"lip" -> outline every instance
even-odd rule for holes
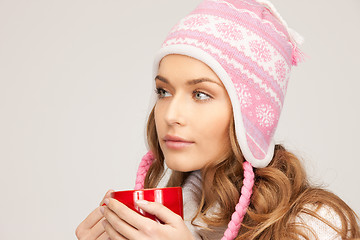
[[[177,136],[167,135],[162,139],[164,140],[167,147],[171,149],[182,149],[191,145],[195,142],[191,141],[189,141]]]
[[[163,139],[165,141],[171,141],[182,142],[189,143],[193,143],[193,141],[189,141],[180,137],[167,134]]]

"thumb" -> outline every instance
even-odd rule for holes
[[[152,202],[144,200],[140,200],[136,201],[136,203],[141,209],[155,216],[163,222],[172,226],[178,225],[177,224],[181,221],[183,221],[181,217],[180,216],[169,209],[162,204],[157,202]]]

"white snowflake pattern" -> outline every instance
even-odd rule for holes
[[[261,105],[256,107],[256,116],[261,127],[271,127],[274,123],[275,119],[275,115],[274,111],[270,105],[266,104],[261,104]]]
[[[252,103],[251,96],[252,96],[250,92],[249,93],[249,88],[244,84],[240,83],[236,83],[234,84],[237,92],[239,96],[240,104],[242,109],[249,107]]]
[[[216,24],[216,26],[217,30],[225,37],[226,37],[230,40],[239,40],[243,39],[243,37],[241,31],[237,28],[236,24],[224,23],[220,23]]]
[[[185,20],[183,23],[183,25],[189,28],[196,28],[202,26],[203,26],[209,23],[209,21],[206,17],[202,16],[194,16],[190,18]]]
[[[286,74],[285,62],[283,60],[279,60],[275,63],[275,67],[278,80],[279,83],[283,83],[285,80],[287,73]]]
[[[268,62],[272,59],[270,50],[266,47],[266,45],[264,41],[263,41],[254,40],[249,43],[250,45],[250,49],[254,54],[258,61]]]

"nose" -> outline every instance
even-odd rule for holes
[[[185,125],[186,123],[186,100],[179,95],[176,95],[169,99],[169,103],[167,107],[165,115],[165,119],[168,125]]]

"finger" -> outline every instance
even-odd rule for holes
[[[78,227],[80,229],[90,229],[96,224],[103,218],[103,216],[100,210],[100,207],[98,207],[90,213],[86,219],[81,222]]]
[[[106,233],[108,234],[109,238],[119,240],[126,240],[128,239],[123,236],[123,235],[116,231],[113,227],[109,222],[105,220],[104,223],[104,228]]]
[[[95,239],[98,240],[109,240],[109,236],[106,232],[102,224],[102,229],[103,227],[104,231],[98,238]]]
[[[163,222],[172,226],[176,226],[182,219],[179,215],[175,213],[160,203],[156,202],[152,202],[144,200],[138,200],[140,201],[136,201],[136,204],[143,210],[150,214],[154,215]]]
[[[106,220],[112,227],[114,229],[120,234],[125,237],[129,239],[139,239],[139,236],[140,234],[137,229],[130,225],[119,217],[117,214],[107,207],[104,207],[104,216],[106,219]],[[131,209],[128,210],[132,211]]]
[[[106,220],[104,217],[94,225],[92,229],[91,227],[90,234],[93,238],[93,239],[97,239],[105,232],[102,222]]]
[[[154,221],[143,216],[129,208],[124,204],[115,199],[109,198],[108,208],[115,213],[120,218],[127,223],[137,229],[140,229],[142,225],[143,226],[147,226],[154,223]]]
[[[107,191],[104,197],[100,203],[100,207],[101,206],[104,204],[104,200],[107,198],[110,198],[111,197],[111,193],[115,191],[112,189],[111,189]]]

